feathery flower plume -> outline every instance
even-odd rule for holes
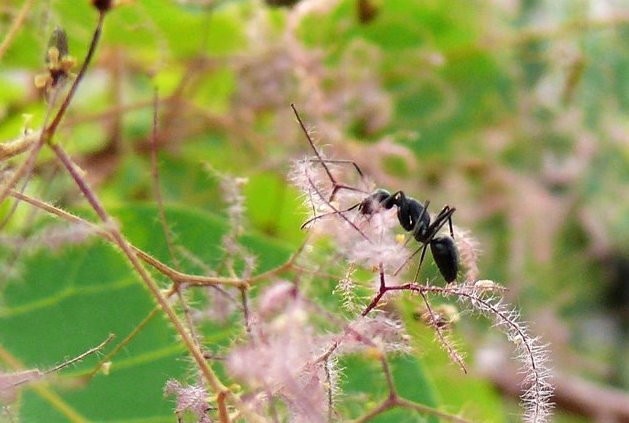
[[[252,311],[251,324],[251,338],[245,343],[232,348],[226,358],[226,367],[233,377],[244,382],[247,386],[264,394],[263,407],[266,401],[280,400],[290,409],[291,421],[300,421],[325,422],[330,387],[323,381],[330,380],[330,369],[315,360],[322,347],[322,337],[318,336],[310,320],[311,314],[306,301],[293,289],[288,289],[286,282],[280,282],[278,286],[273,286],[261,294],[262,306],[265,313],[257,315]],[[277,307],[270,306],[269,300],[276,300]],[[330,366],[330,362],[325,363]]]
[[[547,345],[540,343],[540,339],[529,334],[527,326],[520,321],[520,313],[505,302],[502,297],[494,294],[494,289],[490,288],[490,281],[485,280],[473,285],[459,285],[448,290],[446,294],[457,296],[464,305],[494,321],[494,326],[506,334],[507,338],[515,347],[515,357],[520,363],[520,370],[523,375],[523,391],[521,398],[524,409],[524,421],[528,423],[544,423],[548,421],[551,415],[553,407],[551,400],[554,388],[551,382],[552,372],[548,366],[549,356]],[[495,288],[500,287],[496,283]]]

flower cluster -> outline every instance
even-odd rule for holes
[[[376,312],[384,296],[405,291],[419,293],[424,302],[424,308],[417,315],[435,330],[436,337],[454,362],[466,371],[464,359],[448,336],[448,332],[461,316],[456,307],[445,303],[433,308],[430,297],[436,295],[458,300],[461,307],[493,320],[495,326],[507,335],[507,339],[515,346],[516,358],[521,364],[521,370],[524,375],[522,401],[525,409],[524,416],[526,422],[542,423],[547,421],[553,408],[550,400],[553,391],[546,347],[528,333],[527,326],[521,323],[519,313],[504,302],[502,295],[504,288],[492,281],[478,279],[480,273],[476,263],[479,253],[478,245],[468,232],[455,227],[456,259],[465,269],[460,283],[456,282],[444,286],[422,285],[415,282],[405,283],[395,277],[411,257],[396,232],[399,228],[395,207],[385,208],[374,199],[374,203],[365,205],[363,201],[370,198],[370,191],[347,186],[338,182],[331,165],[313,142],[310,135],[306,134],[317,158],[307,158],[296,163],[291,174],[291,179],[302,192],[308,208],[313,214],[307,222],[312,234],[324,234],[332,239],[338,253],[346,260],[348,271],[345,277],[340,279],[337,291],[343,293],[345,309],[354,311],[361,308],[352,302],[359,300],[352,292],[359,284],[351,277],[357,266],[377,271],[379,288],[372,301],[361,314],[363,318],[356,321],[350,328],[357,329]],[[386,338],[371,332],[370,339],[380,339],[383,344],[392,345]],[[370,213],[360,213],[367,208]]]
[[[262,410],[268,407],[268,401],[274,398],[283,400],[289,410],[293,421],[325,421],[328,394],[327,389],[331,384],[325,370],[323,363],[316,361],[324,339],[316,333],[311,321],[307,303],[287,282],[279,282],[279,285],[272,286],[263,293],[260,300],[263,314],[251,313],[249,336],[246,342],[233,348],[228,355],[226,364],[231,376],[244,383],[254,392],[250,401],[251,405]],[[268,302],[272,297],[275,310],[269,309]]]

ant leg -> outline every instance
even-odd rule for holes
[[[448,218],[448,222],[449,226],[450,235],[454,240],[454,234],[452,220],[451,218],[453,211]]]
[[[454,238],[453,227],[451,217],[457,209],[447,205],[443,207],[443,208],[432,223],[427,229],[425,243],[430,243],[433,239],[438,233],[441,228],[447,223],[449,224],[449,228],[451,237]]]
[[[311,223],[321,218],[337,214],[343,215],[343,213],[351,211],[357,208],[360,204],[355,204],[355,205],[348,208],[344,210],[336,210],[331,204],[330,206],[333,210],[334,211],[314,216],[305,222],[301,225],[300,229],[303,229]]]
[[[456,208],[445,205],[435,219],[433,224],[436,228],[435,233],[444,225],[446,220],[448,222],[450,235],[454,239],[454,234],[452,221],[451,216],[456,210]]]
[[[420,251],[425,250],[426,246],[422,244],[422,246],[410,255],[404,262],[393,274],[393,276],[397,276],[400,272]],[[422,255],[424,254],[423,252]]]
[[[419,264],[414,276],[413,280],[413,284],[417,282],[420,271],[425,255],[426,250],[427,248],[427,244],[424,244],[422,247],[422,251]]]
[[[422,246],[418,249],[406,259],[404,263],[393,273],[393,276],[397,276],[401,270],[405,268],[408,263],[421,251],[420,260],[418,267],[416,271],[413,279],[413,283],[417,282],[421,267],[422,266],[428,244],[422,244]]]
[[[334,176],[327,165],[327,163],[351,163],[362,179],[365,176],[360,168],[355,162],[348,160],[325,160],[315,145],[305,125],[294,104],[290,105],[310,146],[317,157],[310,160],[320,163],[325,171],[333,187],[330,197],[326,199],[316,186],[313,180],[308,175],[308,182],[314,193],[330,207],[334,211],[320,215],[315,216],[302,224],[301,229],[305,228],[309,224],[321,218],[329,215],[338,214],[345,220],[364,237],[366,237],[360,229],[344,215],[344,213],[353,210],[361,204],[357,204],[345,210],[338,210],[332,203],[336,194],[340,189],[344,189],[364,193],[364,191],[358,188],[339,183]]]

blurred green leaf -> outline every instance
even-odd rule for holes
[[[7,281],[3,291],[3,304],[0,310],[0,345],[29,368],[48,369],[101,343],[110,334],[116,334],[116,340],[105,349],[110,350],[134,330],[156,305],[153,299],[118,251],[97,239],[85,245],[73,247],[62,247],[37,253],[20,264],[24,271],[21,279]],[[98,375],[82,389],[70,388],[73,378],[92,368],[101,354],[89,357],[71,369],[60,371],[59,382],[46,387],[61,397],[61,402],[88,420],[101,421],[139,420],[146,421],[172,421],[173,399],[164,399],[162,389],[169,378],[184,378],[188,371],[187,355],[167,321],[159,313],[119,352],[113,357],[110,376]],[[224,220],[193,209],[170,207],[166,214],[178,243],[182,243],[188,252],[209,266],[215,266],[221,259],[220,238],[227,228]],[[131,205],[112,210],[128,238],[149,253],[165,261],[170,261],[156,207]],[[21,405],[21,422],[40,421],[44,415],[47,422],[67,422],[69,417],[58,404],[54,404],[34,391],[27,390]],[[258,258],[261,271],[270,269],[285,261],[289,251],[275,242],[249,232],[243,241]],[[214,348],[219,344],[227,344],[235,334],[221,327],[213,327],[210,333]],[[189,264],[183,270],[196,270]]]
[[[356,356],[341,359],[340,364],[344,369],[343,374],[344,390],[348,407],[358,416],[374,408],[388,397],[380,362],[374,359],[370,360]],[[390,361],[390,366],[395,384],[399,389],[398,394],[406,399],[432,408],[436,407],[436,400],[433,388],[427,378],[424,368],[420,362],[411,356],[394,356]],[[429,422],[434,423],[439,420],[434,416],[416,413],[401,409],[393,409],[376,417],[370,421],[382,423],[395,422]]]

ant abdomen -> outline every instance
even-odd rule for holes
[[[454,240],[448,236],[443,236],[441,237],[433,238],[429,245],[435,262],[440,272],[447,283],[455,282],[458,272],[458,252]]]

